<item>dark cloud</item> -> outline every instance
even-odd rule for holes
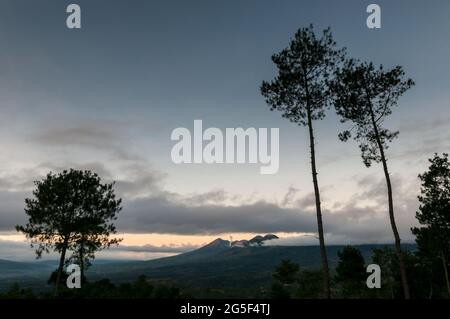
[[[26,222],[26,217],[24,211],[24,198],[30,194],[27,192],[18,192],[0,191],[0,231],[13,231],[16,224],[22,224]]]
[[[237,198],[220,189],[208,192],[186,196],[164,190],[161,183],[165,175],[146,166],[133,165],[124,168],[127,179],[117,181],[117,191],[123,199],[123,209],[117,222],[118,230],[122,232],[139,233],[181,234],[192,235],[244,232],[259,233],[296,232],[315,233],[317,229],[314,205],[314,196],[311,192],[301,196],[300,190],[290,187],[281,203],[270,202],[263,200],[247,200],[239,198],[238,204],[228,205]],[[390,241],[392,234],[389,222],[386,199],[386,189],[384,179],[370,176],[356,180],[359,191],[348,200],[333,206],[333,209],[323,209],[324,228],[330,241],[353,242],[371,242]],[[395,192],[396,216],[402,237],[406,240],[412,240],[409,229],[415,222],[414,216],[417,208],[417,185],[407,186],[411,184],[394,174],[392,178]],[[2,204],[0,211],[0,230],[13,230],[14,225],[25,222],[25,216],[23,210],[23,199],[30,194],[25,191],[21,192],[0,191],[0,198]],[[112,175],[101,164],[91,163],[84,166],[102,171],[108,178]],[[46,168],[54,166],[46,164]]]
[[[222,203],[231,198],[232,196],[223,190],[221,189],[217,189],[219,190],[214,190],[207,192],[199,194],[195,194],[188,197],[185,201],[194,206],[205,205],[216,203]]]
[[[116,180],[116,188],[119,195],[125,198],[133,198],[149,196],[151,194],[157,194],[162,192],[162,188],[161,183],[167,175],[157,170],[152,169],[151,165],[147,163],[134,163],[122,166],[121,171],[126,177],[126,179],[120,179]]]
[[[294,187],[290,186],[282,202],[282,205],[285,206],[289,205],[293,200],[298,193],[299,191],[300,190]]]
[[[122,231],[157,233],[196,234],[217,234],[227,232],[295,232],[300,230],[309,231],[316,231],[314,216],[310,213],[301,213],[298,209],[284,208],[272,203],[261,201],[255,203],[236,206],[216,205],[209,204],[196,206],[190,206],[180,201],[171,194],[162,194],[158,196],[138,199],[131,201],[124,201],[124,209],[117,224]]]
[[[309,193],[302,197],[298,197],[297,190],[293,188],[288,190],[282,205],[262,201],[234,206],[215,204],[190,205],[191,201],[184,201],[182,197],[175,194],[163,192],[156,196],[124,202],[125,209],[120,218],[119,227],[128,231],[164,233],[191,234],[217,234],[231,232],[252,232],[257,233],[280,232],[298,232],[315,233],[317,229],[315,212],[313,208],[314,200],[314,195]],[[384,179],[372,177],[358,181],[360,191],[349,200],[336,206],[333,210],[323,209],[324,228],[331,241],[351,242],[392,242],[392,233],[389,222]],[[416,223],[414,218],[417,207],[416,193],[416,185],[410,186],[398,176],[394,175],[392,179],[396,191],[395,195],[396,213],[399,229],[405,241],[411,241],[412,237],[409,228]],[[220,192],[219,200],[227,196],[226,193]]]
[[[126,127],[117,121],[95,120],[90,120],[75,124],[67,123],[64,125],[54,126],[36,133],[29,137],[30,141],[44,146],[64,148],[69,147],[79,147],[90,150],[98,150],[110,152],[116,158],[120,160],[131,161],[141,160],[141,157],[131,151],[129,147],[132,143],[131,139],[127,133]]]
[[[334,228],[329,235],[342,241],[352,243],[358,242],[373,243],[377,243],[393,242],[393,237],[389,219],[387,197],[386,183],[384,178],[378,178],[372,175],[361,178],[355,178],[360,191],[354,194],[350,200],[341,203],[335,206],[333,210],[333,216],[340,216],[340,220],[334,221]],[[418,205],[417,196],[419,189],[419,185],[416,180],[409,181],[396,174],[392,174],[391,179],[394,192],[394,210],[398,229],[404,241],[413,241],[413,237],[409,228],[416,225],[415,215]]]

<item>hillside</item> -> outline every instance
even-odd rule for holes
[[[95,280],[107,278],[115,282],[127,282],[135,279],[140,275],[147,275],[151,280],[162,281],[169,281],[197,296],[207,292],[208,296],[226,296],[231,297],[250,296],[259,296],[259,293],[270,285],[273,269],[284,259],[289,259],[297,263],[303,268],[320,268],[320,254],[318,246],[272,246],[230,247],[228,241],[217,239],[209,244],[196,250],[175,256],[145,261],[96,262],[89,270],[87,275],[90,280]],[[43,288],[50,271],[55,268],[44,262],[28,263],[20,263],[0,261],[0,270],[9,268],[9,275],[5,276],[4,271],[0,272],[0,287],[18,280],[22,285]],[[337,264],[337,253],[344,246],[328,246],[327,250],[331,269]],[[358,245],[367,263],[370,262],[372,249],[381,247],[385,245]],[[415,245],[405,245],[406,249],[415,249]],[[15,277],[11,271],[15,268],[17,272]]]
[[[260,291],[266,289],[271,283],[273,269],[284,259],[289,259],[299,264],[303,269],[310,268],[319,268],[321,263],[319,246],[279,246],[247,247],[243,248],[237,247],[229,247],[228,241],[218,240],[194,251],[175,256],[153,260],[123,264],[109,264],[94,266],[89,272],[90,278],[98,278],[107,277],[114,281],[121,282],[132,280],[139,275],[145,275],[152,279],[176,282],[180,287],[193,292],[196,296],[200,296],[207,291],[206,296],[220,296],[224,295],[230,297],[253,296],[259,296]],[[337,253],[344,246],[327,246],[330,266],[333,270],[337,263]],[[385,245],[358,245],[367,263],[371,261],[372,249],[381,247]],[[415,245],[405,245],[405,249],[414,249]]]

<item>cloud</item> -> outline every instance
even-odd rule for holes
[[[195,234],[218,234],[230,232],[241,232],[264,233],[275,232],[308,233],[313,234],[317,232],[317,228],[313,194],[300,195],[298,190],[290,188],[281,203],[269,202],[262,200],[236,205],[226,205],[221,203],[228,195],[225,191],[211,193],[211,198],[217,198],[218,202],[213,203],[203,200],[200,205],[192,205],[192,199],[185,200],[181,195],[167,192],[161,192],[156,196],[141,198],[128,202],[124,201],[124,210],[118,224],[120,228],[128,231],[158,233]],[[357,180],[360,191],[352,196],[350,200],[338,204],[332,209],[323,209],[324,228],[330,243],[355,243],[392,242],[392,233],[388,213],[386,188],[384,179],[372,177]],[[417,207],[417,185],[411,185],[397,175],[393,175],[392,180],[395,191],[395,210],[398,226],[404,240],[413,241],[409,228],[417,223],[414,218]],[[206,193],[200,198],[209,198]]]
[[[299,191],[300,190],[294,187],[290,186],[282,202],[283,207],[284,206],[288,206],[293,200],[298,193]]]
[[[123,176],[117,179],[116,187],[119,196],[123,198],[123,208],[117,221],[117,227],[120,232],[197,235],[209,235],[240,232],[247,233],[304,233],[315,234],[317,230],[313,193],[303,193],[293,187],[289,188],[281,202],[270,202],[266,200],[240,197],[219,189],[197,194],[183,195],[165,190],[163,186],[165,174],[154,169],[149,165],[135,164],[125,165],[121,171]],[[386,199],[386,189],[384,179],[370,176],[356,179],[359,191],[348,200],[336,204],[330,209],[323,208],[323,222],[329,243],[351,243],[392,242],[392,232],[390,228]],[[415,224],[414,214],[417,208],[417,185],[405,180],[394,174],[392,178],[395,191],[396,216],[400,232],[404,240],[409,241],[413,239],[409,228]],[[14,225],[26,222],[23,210],[23,199],[29,195],[29,191],[0,191],[0,199],[2,203],[0,210],[0,230],[12,230]],[[93,162],[76,168],[89,168],[101,171],[107,179],[113,180],[115,175],[101,164]],[[37,166],[36,171],[59,168],[48,163]],[[10,181],[4,180],[3,185],[10,185]]]
[[[148,259],[187,252],[199,248],[197,245],[184,244],[180,245],[171,244],[159,246],[149,245],[135,246],[121,245],[112,247],[108,250],[103,250],[96,255],[101,259],[103,258],[124,259]],[[36,259],[36,256],[30,246],[30,244],[24,241],[17,241],[0,239],[0,259],[23,261],[31,261]],[[59,257],[56,253],[52,252],[49,254],[44,254],[41,258],[48,260],[55,260]]]
[[[115,247],[111,247],[111,251],[119,251],[134,252],[141,253],[139,252],[156,253],[182,253],[194,250],[200,247],[197,245],[184,244],[180,245],[168,245],[156,246],[148,244],[149,245],[136,246],[132,246],[120,245]]]
[[[29,252],[31,252],[30,245],[27,243],[22,241],[20,242],[16,241],[12,241],[0,239],[0,259],[13,260],[20,260],[33,259],[34,255]]]
[[[122,165],[120,171],[126,177],[119,178],[115,180],[117,192],[121,196],[125,198],[131,199],[153,195],[158,194],[162,192],[162,181],[166,178],[167,174],[154,169],[153,169],[151,165],[147,163],[137,163],[135,162],[131,164]]]
[[[308,212],[304,213],[297,209],[283,208],[276,204],[263,201],[235,206],[210,204],[195,206],[191,206],[184,203],[176,196],[166,193],[159,196],[138,199],[131,201],[124,201],[124,209],[118,221],[118,227],[126,232],[163,233],[188,234],[217,234],[229,232],[295,232],[300,230],[315,231],[314,215]]]
[[[414,134],[432,133],[440,129],[448,129],[450,122],[450,117],[440,117],[428,120],[422,119],[424,118],[418,119],[413,119],[405,120],[400,123],[400,131],[402,132]]]
[[[15,225],[22,224],[26,222],[26,217],[24,211],[24,198],[30,194],[26,192],[18,192],[0,191],[0,231],[10,231],[14,230]]]
[[[107,151],[113,154],[118,160],[131,161],[141,160],[140,156],[130,150],[129,146],[133,143],[128,135],[125,126],[120,122],[109,120],[83,120],[82,123],[73,124],[71,123],[66,123],[54,126],[29,136],[29,140],[40,145],[48,147],[69,148],[79,147],[93,151]]]
[[[418,120],[414,119],[406,120],[400,125],[400,139],[402,139],[402,143],[394,148],[393,148],[391,157],[405,160],[416,163],[416,164],[423,163],[435,153],[440,153],[444,152],[450,148],[450,144],[449,140],[450,136],[450,117],[441,117],[428,120],[422,119]]]
[[[207,192],[199,194],[195,194],[191,195],[184,199],[184,202],[187,203],[192,206],[200,206],[216,204],[220,203],[224,203],[232,197],[228,193],[221,189],[216,189],[218,190],[214,190]]]

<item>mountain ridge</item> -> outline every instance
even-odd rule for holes
[[[271,283],[273,270],[284,259],[289,259],[300,265],[301,269],[319,269],[321,264],[319,246],[268,246],[230,247],[228,241],[221,239],[216,239],[210,243],[195,250],[173,256],[143,261],[112,261],[108,263],[94,262],[93,266],[87,271],[87,277],[92,281],[107,278],[114,282],[120,283],[134,281],[139,275],[145,275],[151,280],[160,280],[173,282],[178,286],[189,291],[196,291],[195,295],[201,297],[204,290],[213,289],[224,292],[219,296],[239,297],[243,290],[248,289],[258,291]],[[54,268],[35,271],[32,267],[26,271],[21,271],[15,275],[11,272],[9,276],[5,276],[1,269],[2,264],[0,261],[0,288],[5,288],[15,282],[19,282],[21,286],[37,289],[50,289],[46,282],[50,273]],[[375,244],[353,245],[360,250],[367,264],[371,262],[371,255],[374,248],[393,247],[393,245]],[[344,245],[327,246],[330,268],[333,272],[338,260],[337,253]],[[415,250],[416,244],[403,244],[404,249]],[[24,263],[28,266],[39,262],[33,263]]]

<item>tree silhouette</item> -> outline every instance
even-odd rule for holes
[[[359,142],[363,161],[366,166],[370,167],[373,162],[382,163],[387,187],[390,222],[395,239],[396,252],[399,259],[399,265],[404,293],[406,300],[410,297],[404,261],[401,249],[401,242],[395,221],[392,188],[385,151],[388,147],[388,143],[398,136],[398,131],[392,132],[382,126],[386,117],[392,113],[392,108],[396,106],[400,96],[414,84],[411,79],[404,79],[404,70],[399,66],[387,71],[381,65],[378,69],[371,63],[361,63],[352,59],[346,62],[343,68],[339,69],[334,80],[330,85],[333,92],[335,109],[343,122],[350,121],[354,123],[353,128],[339,134],[339,138],[343,141],[348,141],[354,132],[354,139]]]
[[[402,296],[397,294],[397,285],[398,283],[394,276],[399,273],[398,270],[398,259],[394,250],[387,246],[386,246],[382,248],[377,248],[373,249],[372,262],[380,266],[381,270],[381,289],[377,289],[377,294],[381,294],[381,298],[388,298],[393,299]]]
[[[273,275],[274,279],[278,280],[280,283],[285,284],[292,284],[297,278],[298,273],[300,269],[298,264],[294,263],[290,260],[282,260],[280,265],[276,267]]]
[[[423,227],[415,227],[411,230],[417,237],[418,246],[423,255],[425,250],[427,256],[441,259],[445,277],[445,283],[450,297],[450,287],[448,269],[450,234],[450,164],[448,160],[448,154],[443,154],[442,158],[436,153],[433,158],[429,160],[431,164],[427,172],[418,176],[422,182],[421,193],[418,197],[420,204],[419,210],[416,214],[416,218]]]
[[[430,299],[435,296],[444,298],[449,296],[448,281],[448,248],[445,254],[445,248],[439,235],[435,233],[435,230],[430,227],[423,227],[417,228],[415,227],[411,229],[416,238],[417,251],[415,253],[419,261],[416,266],[423,268],[422,269],[421,279],[426,281],[426,287],[429,289],[426,297]],[[414,285],[418,280],[416,276],[413,283]]]
[[[100,220],[94,221],[88,218],[84,223],[84,227],[82,227],[79,234],[73,243],[71,250],[74,251],[67,262],[79,264],[82,281],[86,280],[85,279],[84,273],[91,264],[91,260],[95,259],[95,252],[103,249],[108,248],[112,245],[117,245],[123,240],[120,238],[110,238],[110,235],[116,233],[115,225],[112,223],[116,218],[115,216],[109,217],[105,216],[101,216],[102,212],[98,211],[99,216],[96,216]],[[104,222],[100,221],[101,218],[104,218]]]
[[[287,299],[291,298],[292,294],[296,291],[298,287],[297,282],[300,269],[299,265],[287,259],[283,259],[279,265],[274,269],[273,277],[275,280],[271,287],[271,298],[276,299]]]
[[[337,253],[339,259],[338,264],[336,268],[336,274],[335,278],[338,283],[342,284],[344,290],[344,294],[350,294],[355,293],[359,295],[364,284],[366,278],[365,263],[364,259],[359,249],[351,246],[347,246]]]
[[[261,91],[272,111],[277,110],[282,112],[282,116],[299,125],[308,126],[310,146],[311,167],[314,190],[322,266],[324,274],[324,290],[327,298],[331,298],[328,263],[325,245],[320,196],[317,175],[313,121],[323,119],[325,115],[325,108],[329,106],[330,96],[327,83],[338,63],[342,61],[344,54],[343,50],[337,50],[330,29],[324,30],[322,37],[316,38],[312,25],[308,28],[302,28],[297,31],[289,46],[279,53],[272,56],[272,60],[279,70],[276,78],[270,82],[263,81]]]
[[[84,189],[84,193],[92,195],[87,199],[86,208],[82,210],[80,217],[80,221],[77,238],[75,238],[72,250],[74,251],[70,259],[79,264],[82,278],[84,278],[84,271],[91,265],[90,260],[95,259],[95,252],[103,249],[108,248],[112,245],[116,245],[123,239],[117,238],[110,238],[111,234],[116,234],[116,228],[113,222],[117,219],[117,214],[121,209],[121,200],[115,200],[115,196],[113,188],[114,183],[108,184],[101,184],[100,178],[94,174],[84,177],[89,180]]]
[[[102,184],[99,176],[89,171],[72,170],[65,170],[58,174],[49,173],[44,180],[35,182],[36,188],[33,192],[33,197],[25,199],[26,206],[25,211],[29,219],[25,226],[16,226],[17,231],[23,232],[31,242],[31,247],[36,247],[37,258],[41,257],[43,252],[47,253],[51,250],[58,252],[60,256],[59,264],[55,281],[55,295],[58,295],[58,288],[60,284],[67,251],[75,249],[81,257],[80,268],[83,268],[83,263],[85,256],[92,256],[95,250],[117,242],[117,239],[109,239],[110,235],[116,233],[113,221],[117,218],[117,214],[121,209],[121,199],[116,200],[113,188],[114,183],[110,184]]]

